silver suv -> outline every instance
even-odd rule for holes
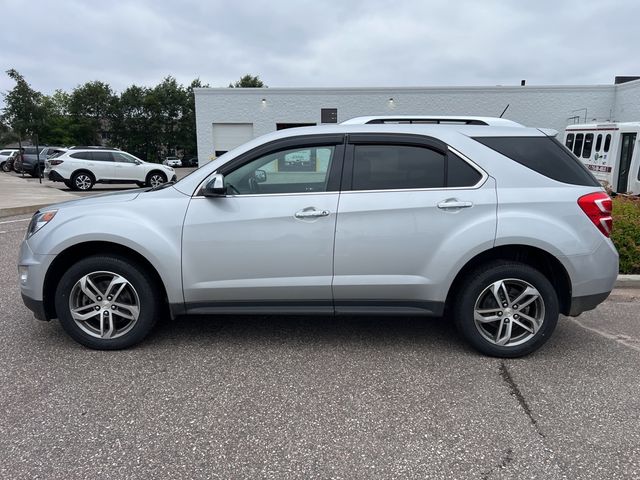
[[[594,308],[610,294],[618,272],[618,255],[609,237],[611,229],[611,201],[593,176],[566,148],[541,130],[518,126],[383,124],[371,125],[350,124],[284,130],[258,138],[222,156],[178,182],[143,191],[132,191],[71,201],[36,212],[20,250],[19,275],[23,300],[39,320],[58,318],[69,335],[82,344],[97,349],[121,349],[142,341],[165,309],[173,318],[183,315],[250,314],[409,315],[451,317],[463,337],[478,350],[492,356],[515,357],[537,350],[551,335],[561,314],[573,316]]]

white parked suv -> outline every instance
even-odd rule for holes
[[[95,183],[134,183],[141,187],[146,186],[154,187],[166,182],[176,180],[176,176],[173,168],[163,165],[145,162],[132,155],[117,149],[81,147],[72,147],[71,149],[46,161],[45,168],[45,177],[55,182],[63,182],[72,190],[90,190]]]
[[[175,167],[181,167],[182,163],[180,159],[176,157],[166,157],[166,158],[163,162],[163,164],[168,166]]]

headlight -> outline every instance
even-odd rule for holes
[[[55,217],[57,210],[50,210],[43,212],[36,212],[32,218],[27,230],[26,238],[29,238],[38,231]]]

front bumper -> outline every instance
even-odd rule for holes
[[[27,296],[23,293],[21,293],[22,298],[23,302],[27,308],[33,312],[35,318],[42,321],[50,320],[46,316],[44,305],[44,302],[41,300],[36,300],[31,298]]]

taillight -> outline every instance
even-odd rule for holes
[[[612,210],[612,200],[605,192],[596,192],[582,196],[578,200],[578,204],[592,222],[601,232],[604,236],[609,237],[612,229],[613,223],[611,214]]]
[[[49,163],[52,167],[53,166],[59,165],[63,163],[63,160],[50,160]]]

